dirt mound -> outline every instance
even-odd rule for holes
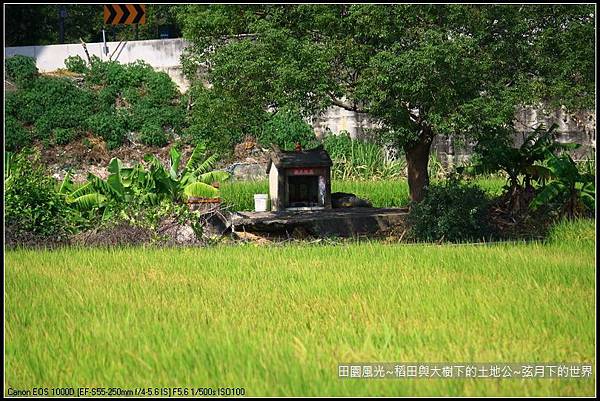
[[[53,248],[68,245],[70,241],[67,235],[51,236],[52,237],[44,236],[40,236],[33,233],[23,231],[16,226],[8,223],[5,227],[5,240],[4,244],[7,249],[13,249],[18,247],[35,248]]]
[[[57,179],[62,180],[68,171],[71,171],[74,183],[86,182],[88,173],[96,175],[104,180],[108,175],[107,166],[112,158],[118,158],[127,166],[132,166],[139,162],[144,163],[144,157],[148,154],[155,155],[163,164],[168,165],[170,158],[169,154],[173,143],[162,148],[144,145],[139,143],[128,143],[112,150],[107,149],[105,141],[100,137],[88,132],[84,137],[71,142],[65,145],[57,145],[50,147],[45,147],[40,143],[36,143],[35,147],[39,148],[41,155],[41,160],[49,169],[52,175]],[[186,163],[193,150],[193,146],[187,144],[181,148],[182,155],[181,166]]]

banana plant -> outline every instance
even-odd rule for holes
[[[154,181],[158,192],[162,194],[166,194],[174,201],[184,200],[191,197],[201,197],[214,198],[219,196],[219,190],[210,184],[217,182],[228,180],[230,176],[226,171],[211,171],[218,159],[218,155],[212,155],[206,156],[206,149],[205,145],[201,143],[196,146],[185,166],[180,171],[181,153],[175,148],[171,148],[170,153],[170,162],[168,168],[163,165],[154,155],[148,155],[145,159],[149,166],[150,174]]]
[[[64,196],[66,203],[83,213],[103,209],[103,219],[109,219],[119,207],[135,199],[143,203],[155,206],[165,199],[177,202],[193,197],[215,198],[219,196],[219,190],[211,184],[229,179],[229,173],[222,171],[211,171],[217,160],[217,155],[205,156],[206,150],[205,146],[200,144],[194,150],[184,168],[180,170],[181,153],[173,147],[170,152],[170,162],[168,167],[163,166],[159,159],[152,155],[148,155],[144,158],[148,165],[147,170],[140,162],[132,167],[124,167],[122,161],[116,158],[111,159],[108,166],[109,175],[106,180],[89,173],[86,184],[77,187],[73,184],[71,174],[67,174],[59,187],[58,192]]]
[[[505,172],[508,178],[504,193],[508,200],[508,208],[512,213],[520,212],[526,209],[535,195],[536,190],[532,184],[536,183],[542,186],[550,179],[551,172],[544,164],[557,153],[575,149],[581,145],[562,143],[556,141],[558,124],[553,124],[548,130],[541,125],[528,135],[521,146],[517,148],[513,147],[511,143],[499,141],[497,137],[492,135],[479,141],[476,147],[476,151],[478,155],[478,162],[466,168],[457,169],[473,175],[488,173]]]
[[[492,136],[481,139],[476,147],[479,158],[478,162],[468,168],[468,172],[475,174],[505,172],[508,177],[508,188],[523,187],[530,187],[533,180],[547,179],[547,171],[538,164],[542,162],[557,151],[562,150],[573,150],[577,144],[564,144],[556,141],[558,124],[553,124],[548,130],[544,129],[543,125],[538,126],[526,138],[521,146],[516,148],[509,143],[500,142]]]
[[[595,207],[595,175],[586,172],[581,173],[572,158],[567,153],[560,156],[552,156],[547,163],[547,169],[552,180],[543,187],[541,191],[537,194],[531,203],[530,207],[534,210],[538,209],[541,205],[547,205],[551,203],[559,202],[562,213],[571,219],[577,216],[582,209],[586,208],[593,211]]]

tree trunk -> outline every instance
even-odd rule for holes
[[[430,126],[424,126],[417,141],[409,144],[404,147],[407,163],[409,189],[411,200],[415,202],[420,202],[424,198],[426,188],[429,184],[428,165],[431,145],[433,138],[433,133]]]

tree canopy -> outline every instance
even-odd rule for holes
[[[565,106],[572,110],[590,108],[594,103],[595,18],[593,5],[341,5],[180,5],[178,15],[184,37],[194,43],[194,60],[208,64],[210,80],[215,90],[236,98],[247,108],[276,110],[282,107],[295,107],[308,116],[317,114],[332,105],[367,113],[392,134],[406,153],[412,199],[420,200],[428,183],[427,164],[432,139],[436,134],[459,135],[475,138],[497,130],[510,130],[516,106],[543,102]]]

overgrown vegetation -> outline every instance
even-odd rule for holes
[[[447,241],[452,242],[488,240],[493,236],[493,229],[488,221],[488,212],[490,199],[483,190],[470,183],[462,182],[456,178],[451,178],[440,184],[431,185],[427,190],[425,197],[422,202],[412,203],[408,220],[412,236],[417,240],[430,242],[435,241]]]
[[[557,141],[556,124],[546,129],[541,124],[529,134],[521,146],[515,147],[507,140],[501,140],[507,136],[496,137],[490,136],[479,141],[475,149],[477,153],[476,161],[466,170],[473,175],[500,171],[506,174],[507,180],[503,193],[495,202],[491,218],[495,225],[505,227],[531,225],[535,220],[540,221],[563,217],[593,216],[595,208],[595,178],[591,172],[582,172],[567,152],[578,148],[582,145],[574,143],[561,143]]]
[[[169,166],[164,166],[154,155],[147,155],[145,165],[138,163],[131,167],[125,167],[121,160],[114,157],[108,165],[109,176],[105,179],[89,173],[87,183],[75,184],[68,172],[61,184],[48,175],[44,167],[39,161],[39,153],[22,152],[18,154],[6,153],[5,176],[6,224],[9,229],[9,245],[64,242],[68,242],[69,235],[85,230],[111,226],[124,222],[130,225],[154,230],[160,219],[170,214],[198,223],[198,218],[191,219],[185,201],[191,198],[213,198],[219,196],[219,190],[212,185],[227,180],[230,175],[223,171],[212,171],[218,156],[207,154],[205,147],[198,144],[184,166],[180,168],[182,154],[175,148],[171,149]]]
[[[81,74],[85,73],[88,69],[86,62],[80,57],[80,56],[76,55],[75,56],[71,56],[67,57],[64,61],[65,67],[66,65],[67,70],[76,73],[81,73]]]
[[[352,140],[348,132],[343,131],[336,135],[332,134],[325,136],[323,143],[333,161],[332,172],[332,177],[338,179],[397,179],[406,176],[406,162],[403,157],[391,159],[386,153],[384,148],[377,144],[362,140]]]
[[[274,113],[264,124],[258,137],[259,143],[266,147],[271,145],[275,145],[281,149],[289,151],[294,150],[297,143],[304,149],[314,148],[318,143],[313,128],[305,121],[304,121],[299,113],[291,109],[285,108]]]
[[[77,220],[70,212],[62,197],[56,189],[56,183],[54,179],[48,176],[43,165],[39,162],[39,155],[24,152],[16,155],[9,153],[5,154],[4,174],[5,186],[4,192],[5,226],[8,244],[33,244],[41,242],[54,243],[59,243],[67,240],[68,235],[74,232]]]
[[[201,142],[221,153],[228,153],[236,143],[240,142],[245,135],[257,136],[262,125],[268,118],[268,112],[244,108],[242,103],[229,96],[223,96],[206,87],[200,82],[190,88],[186,94],[184,103],[190,106],[187,119],[187,126],[184,132],[184,138],[193,142]]]
[[[148,65],[140,61],[125,65],[112,61],[103,61],[93,56],[89,67],[80,57],[71,57],[65,61],[68,69],[82,74],[84,79],[81,87],[68,78],[59,77],[37,76],[34,59],[17,55],[7,60],[7,74],[18,83],[18,90],[7,95],[6,104],[6,113],[11,122],[6,136],[7,150],[16,151],[28,145],[35,139],[47,145],[68,143],[88,132],[101,136],[110,150],[123,144],[131,133],[130,138],[152,146],[165,146],[172,135],[180,135],[185,121],[185,110],[180,104],[180,96],[174,83],[166,73],[156,71]],[[17,126],[18,121],[22,129]]]
[[[38,70],[34,59],[30,57],[20,55],[16,55],[5,60],[6,73],[7,77],[21,87],[26,86],[36,78],[38,74]]]

